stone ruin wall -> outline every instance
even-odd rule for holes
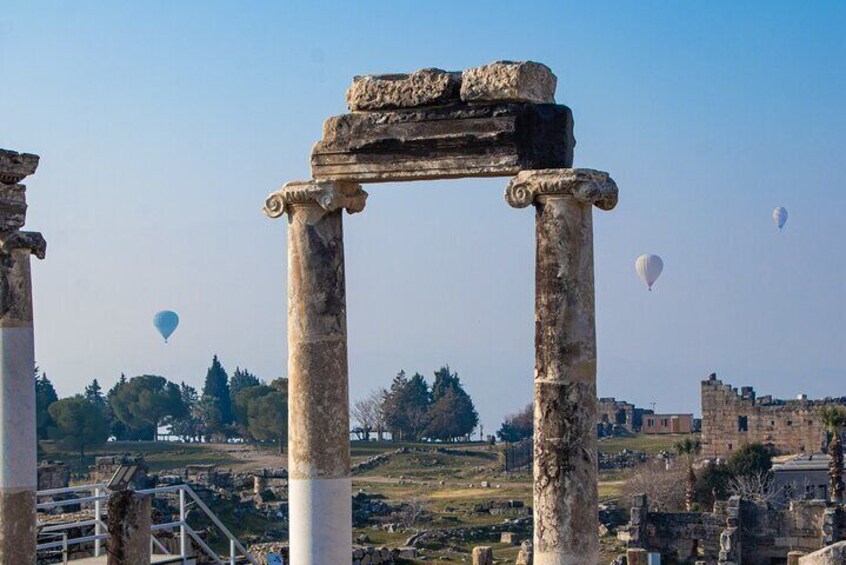
[[[638,409],[631,403],[610,397],[605,397],[598,400],[598,424],[604,428],[612,428],[616,426],[620,426],[629,432],[637,432],[640,428],[642,410]]]
[[[702,431],[703,455],[709,457],[726,458],[743,445],[751,443],[760,443],[773,446],[780,454],[809,453],[820,453],[826,437],[819,413],[826,405],[835,404],[846,405],[846,399],[804,400],[778,400],[768,396],[757,398],[753,387],[743,387],[740,391],[712,375],[701,383]],[[741,420],[745,416],[746,431],[741,431]]]
[[[717,501],[712,512],[650,512],[646,495],[634,496],[629,526],[621,530],[629,547],[640,548],[659,553],[669,563],[701,561],[710,564],[720,564],[721,536],[727,529],[733,506],[738,519],[740,557],[744,565],[769,565],[776,562],[783,562],[791,550],[809,553],[846,538],[846,506],[827,506],[824,501],[793,501],[787,508],[775,508],[734,497],[728,501]]]

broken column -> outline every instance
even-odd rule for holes
[[[40,157],[0,149],[0,563],[34,564],[36,556],[36,500],[37,478],[36,435],[36,403],[34,385],[34,346],[30,264],[30,255],[44,258],[46,244],[40,233],[18,231],[24,226],[26,213],[25,186],[18,182],[35,172]]]
[[[151,561],[151,537],[152,533],[151,500],[150,495],[142,495],[130,490],[113,492],[109,498],[107,506],[107,521],[109,536],[107,543],[107,565],[149,565]]]
[[[321,181],[290,182],[267,198],[265,213],[272,218],[288,215],[288,357],[289,399],[288,437],[290,542],[290,561],[299,565],[320,565],[349,562],[351,553],[352,521],[351,492],[345,277],[342,211],[359,212],[364,208],[367,194],[357,184]]]
[[[535,382],[534,391],[534,565],[594,565],[599,559],[596,416],[597,412],[592,206],[610,211],[617,203],[617,187],[607,173],[586,169],[553,169],[521,172],[509,184],[505,196],[508,203],[518,208],[534,205],[536,212]]]

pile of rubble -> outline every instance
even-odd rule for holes
[[[603,470],[607,470],[633,468],[647,461],[650,457],[644,452],[625,449],[616,454],[610,454],[599,452],[598,456],[599,462],[599,468]]]
[[[384,546],[376,547],[369,545],[354,545],[352,549],[351,560],[352,565],[391,565],[402,559],[414,559],[418,557],[418,550],[413,547],[388,548]],[[272,542],[251,545],[248,549],[260,565],[267,565],[267,554],[277,554],[282,556],[287,564],[289,559],[289,546],[287,542]]]

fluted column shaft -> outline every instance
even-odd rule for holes
[[[595,565],[599,559],[596,417],[597,413],[592,206],[611,207],[616,203],[616,187],[606,174],[588,170],[556,169],[521,173],[510,184],[505,198],[515,207],[534,205],[536,212],[536,271],[535,330],[533,499],[534,503],[534,564],[539,565]]]
[[[303,565],[321,565],[350,562],[351,557],[352,519],[349,436],[349,408],[345,279],[342,210],[360,211],[367,195],[356,185],[308,182],[289,184],[269,198],[266,209],[271,217],[288,213],[288,367],[289,389],[288,447],[289,451],[289,529],[291,562]]]

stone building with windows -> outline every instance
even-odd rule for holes
[[[642,434],[667,434],[690,433],[694,432],[694,420],[692,414],[648,414],[643,416]]]
[[[759,443],[773,447],[779,454],[816,453],[824,449],[826,433],[818,413],[827,405],[846,405],[846,397],[810,400],[803,394],[795,400],[780,400],[768,395],[758,397],[753,387],[743,387],[739,390],[717,379],[716,374],[711,374],[701,385],[702,427],[702,454],[707,457],[726,458],[744,444]]]

